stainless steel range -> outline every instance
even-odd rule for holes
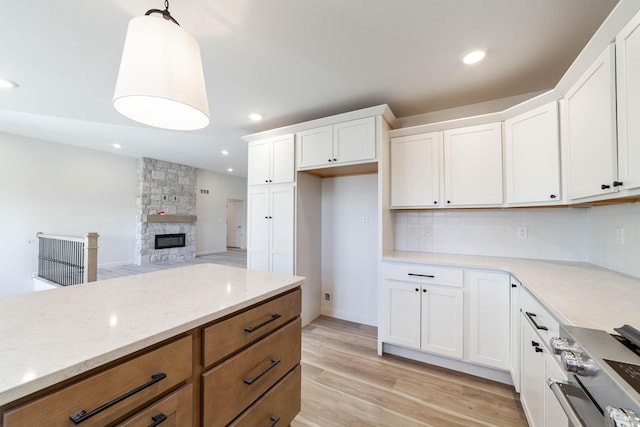
[[[598,330],[560,325],[560,337],[551,339],[551,347],[561,360],[563,366],[568,373],[569,382],[548,379],[548,383],[574,427],[600,427],[604,426],[629,427],[640,427],[640,331],[628,325],[615,329],[618,334],[614,335]]]

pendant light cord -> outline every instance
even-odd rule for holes
[[[165,0],[164,4],[165,6],[165,10],[155,9],[148,10],[145,14],[145,16],[147,16],[153,13],[158,13],[162,15],[164,19],[169,20],[176,24],[176,25],[180,25],[171,15],[169,11],[169,1]]]

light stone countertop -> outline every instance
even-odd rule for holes
[[[304,278],[212,264],[199,264],[184,267],[95,282],[88,284],[0,298],[0,406],[66,379],[182,333],[301,285]]]
[[[561,323],[613,332],[614,328],[629,324],[640,329],[640,279],[619,273],[586,263],[537,260],[516,258],[434,253],[393,251],[383,254],[383,261],[412,262],[436,265],[510,272],[559,319]]]

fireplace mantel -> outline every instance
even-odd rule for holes
[[[151,214],[149,215],[143,215],[143,222],[161,223],[174,222],[197,222],[197,216],[193,215],[165,215]]]

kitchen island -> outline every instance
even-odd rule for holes
[[[300,286],[304,278],[211,264],[201,264],[174,269],[95,282],[83,285],[8,297],[0,298],[0,411],[3,415],[3,425],[20,425],[42,410],[52,418],[31,425],[75,425],[69,418],[77,411],[83,425],[106,425],[127,420],[157,402],[183,402],[179,414],[187,413],[192,425],[199,425],[201,421],[209,425],[226,424],[247,407],[261,403],[256,399],[269,390],[264,397],[273,395],[272,391],[278,387],[299,398],[300,320]],[[207,406],[208,378],[220,379],[218,373],[254,380],[256,384],[246,385],[256,393],[242,391],[243,399],[227,396],[227,400],[235,400],[225,419],[218,422],[211,419],[219,408]],[[87,418],[95,409],[144,384],[143,389],[111,407]],[[87,402],[67,402],[72,397],[86,397]],[[149,411],[147,425],[161,411]],[[287,354],[275,354],[278,346],[286,346]],[[74,410],[55,409],[62,402]],[[160,372],[139,372],[153,368],[156,363]],[[166,378],[153,377],[161,372]]]

